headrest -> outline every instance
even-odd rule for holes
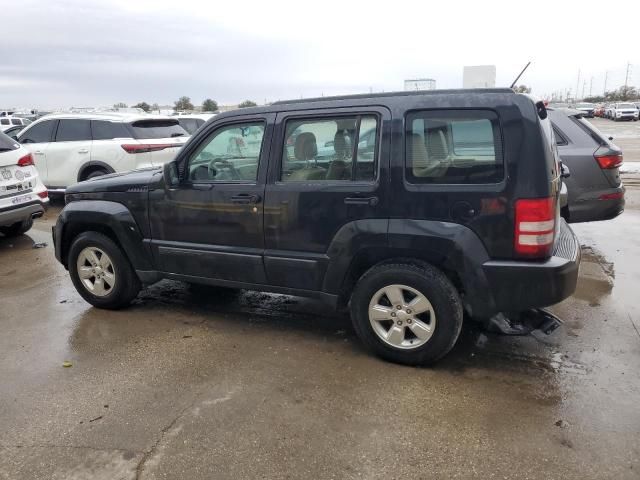
[[[333,147],[337,158],[342,159],[346,157],[350,157],[349,151],[349,147],[343,131],[338,131],[334,136],[334,143]]]
[[[314,134],[310,132],[305,132],[298,135],[296,139],[294,150],[294,155],[297,160],[307,160],[314,159],[317,154],[317,149],[316,138]]]

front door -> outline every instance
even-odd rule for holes
[[[385,242],[388,208],[385,191],[387,187],[390,135],[390,115],[387,109],[376,107],[362,107],[308,112],[289,112],[278,114],[265,201],[265,266],[270,284],[291,288],[309,290],[323,290],[324,275],[333,255],[346,257],[353,238],[379,227],[383,233],[379,241]],[[339,289],[340,285],[333,285],[332,289]]]
[[[265,283],[263,260],[264,239],[263,230],[264,181],[274,115],[234,117],[209,125],[205,131],[199,132],[177,159],[181,175],[181,181],[178,187],[152,191],[150,195],[151,244],[159,270],[183,276],[200,277],[255,284]]]
[[[28,127],[18,135],[18,141],[32,153],[35,165],[41,180],[45,185],[49,186],[48,178],[47,157],[47,151],[52,139],[53,134],[58,120],[52,119],[40,121]]]

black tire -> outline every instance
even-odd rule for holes
[[[33,224],[33,218],[28,218],[23,221],[17,222],[9,226],[0,227],[0,233],[7,237],[15,237],[21,235],[25,233],[32,228]]]
[[[426,365],[434,363],[448,353],[456,342],[461,330],[463,318],[463,308],[459,293],[448,278],[438,269],[426,263],[418,262],[399,261],[395,263],[378,265],[367,271],[358,281],[351,297],[351,317],[356,332],[364,344],[380,357],[390,361],[407,365]],[[375,332],[369,320],[369,304],[376,292],[385,287],[394,284],[405,285],[414,289],[426,296],[433,308],[437,321],[432,335],[422,346],[408,350],[395,347],[383,341]]]
[[[87,174],[83,180],[88,180],[97,177],[109,174],[106,170],[102,169],[96,169],[91,171],[90,171],[88,175]]]
[[[77,291],[87,302],[96,307],[106,309],[118,309],[128,306],[141,290],[141,283],[130,263],[119,246],[106,236],[100,233],[91,231],[80,234],[73,242],[70,248],[68,258],[68,267],[72,281]],[[115,285],[106,296],[98,296],[93,294],[83,284],[78,272],[77,265],[78,256],[86,247],[95,247],[105,252],[112,261],[116,280]]]

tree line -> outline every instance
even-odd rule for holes
[[[191,98],[187,96],[182,96],[177,100],[175,101],[173,109],[177,112],[182,111],[193,111],[195,107],[191,100]],[[219,107],[217,102],[211,98],[207,98],[201,103],[201,112],[217,112]],[[132,108],[139,108],[148,113],[148,112],[155,111],[160,109],[159,105],[155,103],[151,105],[143,101],[135,105],[132,105]],[[250,100],[245,100],[237,106],[240,108],[244,108],[257,106],[257,103]],[[114,104],[114,108],[127,108],[127,104],[122,102]]]
[[[606,102],[610,102],[634,100],[640,98],[640,91],[638,88],[631,86],[622,86],[617,89],[612,91],[608,91],[602,96],[593,96],[585,97],[582,101],[593,103]]]

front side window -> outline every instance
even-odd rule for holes
[[[10,125],[10,120],[8,118],[4,118],[0,120],[0,124],[5,125]]]
[[[11,121],[12,125],[22,125],[22,123],[21,119],[12,118]]]
[[[213,132],[199,147],[190,158],[187,171],[189,180],[203,182],[232,182],[237,181],[252,182],[256,181],[265,126],[263,122],[254,122],[225,126]]]
[[[56,142],[77,141],[86,141],[91,140],[90,120],[80,119],[61,119],[56,134]]]
[[[406,145],[406,178],[411,183],[434,184],[475,184],[498,183],[504,178],[504,168],[497,114],[487,111],[449,111],[422,111],[409,114],[407,118]]]
[[[18,138],[19,142],[24,144],[29,143],[47,143],[51,141],[52,130],[54,125],[55,120],[47,120],[33,125],[26,131],[21,132]]]
[[[346,181],[374,181],[376,174],[376,163],[378,139],[377,117],[371,115],[340,117],[317,119],[291,120],[287,122],[282,162],[281,181],[288,182]]]

